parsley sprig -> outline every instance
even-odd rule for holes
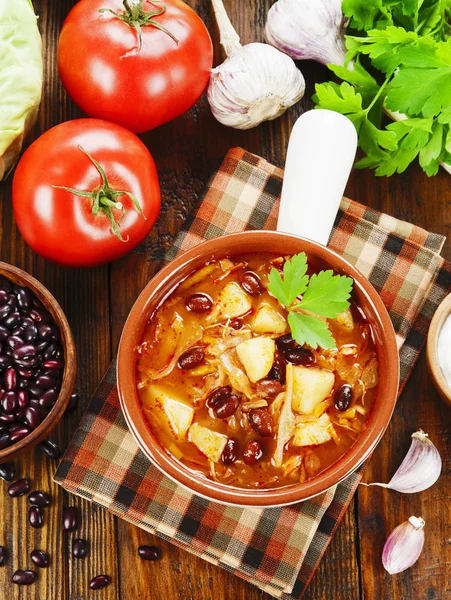
[[[416,158],[428,176],[436,174],[441,162],[451,164],[451,0],[344,0],[342,7],[345,16],[350,19],[348,33],[345,37],[347,52],[345,66],[329,65],[329,69],[342,81],[338,83],[332,81],[317,85],[314,99],[318,107],[337,111],[347,116],[355,125],[359,135],[359,144],[366,155],[356,166],[374,168],[377,175],[391,175],[395,172],[402,173]],[[395,116],[397,122],[383,126],[383,110]]]
[[[349,307],[349,299],[353,284],[353,279],[346,276],[334,275],[333,270],[321,271],[310,276],[307,273],[308,267],[306,254],[302,252],[285,261],[282,274],[274,267],[269,274],[269,291],[289,311],[288,320],[294,340],[301,345],[307,344],[313,348],[321,347],[325,349],[335,348],[335,342],[325,318],[335,318]]]

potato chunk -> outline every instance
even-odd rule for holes
[[[287,328],[287,323],[283,316],[277,312],[268,304],[262,304],[258,309],[251,321],[250,325],[252,330],[256,333],[260,334],[269,333],[274,333],[281,334],[285,332]]]
[[[350,308],[347,308],[346,310],[339,314],[337,316],[334,320],[344,329],[350,331],[354,328],[354,322],[352,314]]]
[[[265,377],[270,370],[274,361],[275,347],[275,342],[271,338],[260,336],[240,343],[236,348],[238,356],[245,369],[250,381],[254,383]]]
[[[216,299],[216,311],[211,315],[212,321],[217,321],[236,318],[243,315],[248,312],[252,307],[249,297],[236,282],[231,282],[226,284],[219,294]]]
[[[156,385],[150,385],[143,396],[143,404],[145,408],[148,408],[156,411],[156,416],[162,424],[176,440],[183,438],[186,434],[192,422],[194,414],[193,408],[176,397],[172,392],[172,390],[168,390],[162,386]]]
[[[315,409],[325,398],[329,396],[334,386],[335,378],[333,373],[324,369],[313,367],[293,366],[293,397],[292,406],[294,411],[306,414],[311,414]]]
[[[300,423],[297,425],[292,443],[297,446],[309,446],[322,444],[331,440],[332,436],[330,431],[333,426],[328,415],[324,413],[315,423]]]
[[[189,441],[195,445],[202,453],[206,455],[208,459],[216,463],[220,460],[222,453],[227,442],[227,436],[213,431],[197,423],[193,423],[189,430],[188,437]]]

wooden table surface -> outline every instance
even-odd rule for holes
[[[13,220],[11,205],[11,178],[0,185],[1,260],[17,265],[41,280],[60,301],[72,326],[78,350],[78,388],[83,398],[77,412],[65,416],[51,436],[65,449],[94,390],[101,379],[115,351],[125,319],[138,294],[158,268],[161,256],[202,194],[206,182],[229,148],[239,145],[283,166],[289,132],[296,117],[309,106],[314,82],[326,77],[325,68],[304,62],[301,66],[307,81],[306,98],[279,119],[245,133],[225,128],[214,120],[204,97],[190,112],[175,121],[143,136],[157,163],[161,179],[163,202],[160,218],[150,237],[133,253],[112,264],[93,269],[76,270],[54,266],[32,252],[23,241]],[[5,483],[0,481],[1,543],[11,549],[8,564],[0,569],[0,599],[55,600],[145,600],[265,600],[271,597],[231,575],[112,516],[108,512],[65,493],[51,479],[56,465],[36,449],[17,460],[18,474],[32,478],[32,488],[52,491],[53,508],[46,512],[46,525],[40,530],[32,530],[27,524],[27,500],[8,498]],[[367,467],[366,480],[388,481],[407,451],[411,432],[423,427],[439,447],[444,461],[442,478],[431,490],[409,497],[376,488],[360,488],[326,554],[304,598],[311,600],[443,600],[451,598],[451,411],[439,398],[428,375],[423,353],[407,385],[386,434]],[[345,194],[372,207],[445,235],[450,234],[450,176],[443,171],[429,179],[416,165],[403,174],[379,179],[370,172],[354,170]],[[60,122],[78,117],[82,114],[63,90],[56,70],[56,45],[61,24],[75,0],[34,0],[44,44],[45,83],[42,107],[34,132],[34,138]],[[399,576],[389,576],[381,567],[381,550],[389,531],[413,514],[426,519],[426,540],[424,552],[416,566]],[[225,4],[244,42],[261,41],[266,12],[273,0],[252,1],[226,0]],[[78,505],[82,518],[80,535],[90,541],[90,554],[84,561],[71,559],[68,538],[61,531],[61,506],[68,503]],[[40,571],[39,583],[23,589],[10,583],[13,570],[30,566],[29,552],[38,546],[51,554],[51,568]],[[188,3],[202,15],[214,40],[216,62],[223,58],[209,0],[192,0]],[[156,543],[162,550],[162,561],[148,564],[137,557],[137,547],[144,543]],[[102,591],[90,592],[88,583],[98,573],[110,573],[113,583]],[[443,254],[451,259],[451,248],[448,241]]]

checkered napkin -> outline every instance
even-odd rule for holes
[[[199,556],[236,574],[274,596],[286,600],[300,599],[361,479],[357,473],[319,497],[293,506],[261,510],[230,507],[197,497],[162,475],[139,450],[126,425],[118,400],[114,362],[96,392],[55,475],[55,480],[69,491],[102,505],[115,514]],[[355,265],[375,286],[390,312],[396,332],[401,361],[401,385],[405,383],[423,345],[430,320],[436,308],[450,287],[451,269],[439,254],[444,241],[442,237],[343,198],[329,245]],[[283,172],[262,159],[237,147],[228,153],[219,171],[212,180],[197,214],[191,218],[166,256],[167,260],[202,241],[227,233],[250,229],[275,229]]]

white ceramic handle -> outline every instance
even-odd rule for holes
[[[357,146],[357,132],[351,121],[341,114],[329,110],[315,109],[302,114],[296,122],[291,133],[287,153],[277,230],[301,236],[325,245],[328,241],[340,203],[353,163]]]

